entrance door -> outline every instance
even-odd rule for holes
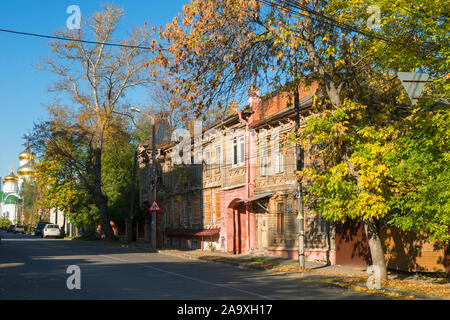
[[[237,213],[238,217],[237,221],[238,223],[237,230],[237,234],[236,236],[238,241],[237,246],[237,254],[241,254],[245,252],[246,245],[247,239],[247,218],[246,214],[244,210],[239,210]]]
[[[256,232],[257,236],[257,242],[256,247],[258,251],[264,251],[268,249],[268,215],[266,214],[257,214],[257,228]]]

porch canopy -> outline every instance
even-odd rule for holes
[[[237,203],[246,203],[256,201],[265,198],[270,197],[274,194],[272,193],[262,193],[260,194],[255,194],[253,197],[237,201]]]
[[[206,229],[194,230],[190,229],[186,230],[182,229],[166,229],[165,234],[166,232],[166,236],[212,236],[216,235],[220,233],[220,229]]]

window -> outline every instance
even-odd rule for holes
[[[278,130],[275,130],[272,134],[271,139],[272,155],[272,159],[274,167],[273,166],[274,173],[282,173],[284,170],[284,148],[283,144],[280,140],[280,136]]]
[[[284,233],[284,218],[285,214],[284,210],[285,210],[284,202],[278,202],[277,205],[277,232],[280,233]]]
[[[245,137],[243,136],[242,135],[239,139],[240,155],[239,160],[240,158],[239,163],[240,166],[244,165],[245,161]]]
[[[232,141],[232,166],[234,167],[243,166],[245,163],[245,138],[246,137],[242,136],[238,138],[234,138]]]
[[[323,218],[321,214],[320,213],[317,217],[317,230],[319,233],[323,233],[323,234],[327,233],[327,221]]]
[[[218,146],[215,148],[216,164],[216,172],[220,172],[221,171],[222,163],[222,157],[221,148],[222,147]]]
[[[233,166],[237,166],[238,162],[238,153],[237,140],[235,137],[232,141],[232,156]]]
[[[262,176],[266,176],[268,173],[268,152],[267,143],[266,145],[262,145],[260,148],[260,175]]]
[[[211,152],[209,146],[205,152],[205,164],[206,176],[209,177],[211,176]]]
[[[276,168],[275,166],[276,173],[280,173],[284,172],[284,147],[282,143],[281,144],[280,142],[278,151],[276,155],[276,161],[275,159]]]

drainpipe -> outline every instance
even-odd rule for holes
[[[246,198],[247,200],[250,196],[250,159],[249,155],[250,151],[250,143],[249,126],[250,122],[243,119],[242,115],[242,111],[238,111],[239,119],[242,123],[246,125],[246,141],[247,139],[246,148],[246,182]],[[248,202],[245,204],[247,220],[247,242],[246,244],[248,253],[250,250],[250,212],[248,208]]]

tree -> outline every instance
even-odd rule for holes
[[[391,1],[374,1],[384,9],[392,7],[381,25],[381,31],[370,30],[367,25],[367,2],[362,0],[302,1],[273,0],[270,6],[263,6],[261,1],[235,0],[194,0],[184,7],[182,17],[176,17],[161,33],[170,41],[171,69],[179,93],[199,115],[213,105],[222,105],[253,84],[268,84],[277,88],[286,84],[295,93],[300,82],[306,83],[317,82],[319,86],[312,116],[307,123],[307,127],[299,133],[297,142],[321,155],[314,160],[322,165],[317,168],[307,168],[301,175],[309,184],[309,205],[330,220],[341,221],[351,218],[363,221],[368,235],[373,263],[380,268],[382,277],[388,277],[380,237],[379,223],[391,210],[390,201],[394,198],[395,184],[384,157],[385,153],[397,151],[394,141],[400,133],[404,116],[396,107],[407,99],[399,82],[393,80],[392,73],[418,67],[432,70],[432,74],[442,81],[444,69],[440,66],[448,66],[448,50],[439,45],[443,39],[448,44],[448,27],[445,23],[444,1],[437,0],[431,4],[424,0],[418,5],[398,0],[393,8]],[[444,91],[434,90],[435,94],[442,95]],[[425,21],[420,26],[415,21]],[[430,18],[425,13],[431,12]]]
[[[39,206],[38,202],[39,192],[38,187],[34,178],[35,177],[26,179],[23,183],[23,188],[21,193],[21,197],[23,200],[23,209],[26,221],[30,221],[30,224],[34,224],[38,223],[39,219],[38,214]]]
[[[8,228],[12,223],[12,222],[8,220],[10,219],[5,218],[1,217],[3,218],[0,218],[0,228]]]
[[[72,105],[68,106],[59,100],[48,106],[50,120],[36,125],[33,140],[34,146],[42,152],[47,148],[64,159],[65,165],[76,173],[76,178],[90,194],[98,210],[101,225],[107,240],[115,239],[109,221],[108,198],[105,194],[102,173],[102,155],[110,131],[116,129],[117,119],[122,117],[130,107],[126,100],[126,93],[131,89],[149,84],[157,73],[153,63],[148,63],[155,60],[154,50],[142,49],[138,47],[148,47],[155,48],[155,42],[152,38],[153,34],[148,28],[136,28],[126,40],[121,41],[121,47],[107,46],[108,41],[113,43],[115,32],[124,13],[121,9],[108,4],[102,11],[95,14],[87,22],[84,31],[73,32],[68,30],[56,34],[75,41],[65,41],[55,40],[49,44],[54,58],[48,58],[40,68],[56,75],[57,81],[50,86],[50,91],[67,97]],[[96,44],[87,45],[76,40],[86,39],[88,30]]]

